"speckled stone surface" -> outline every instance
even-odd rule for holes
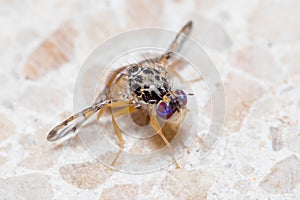
[[[239,199],[243,200],[262,199],[276,200],[285,199],[300,199],[300,52],[300,1],[296,0],[253,1],[243,0],[211,0],[185,1],[181,0],[151,1],[85,1],[81,0],[69,1],[18,1],[0,0],[0,89],[0,199],[149,199]],[[73,90],[82,63],[95,47],[112,36],[131,29],[152,26],[177,30],[190,18],[195,22],[192,37],[201,43],[215,64],[223,80],[226,94],[226,120],[222,135],[213,151],[203,160],[199,161],[195,150],[201,146],[201,137],[197,138],[194,144],[178,162],[182,167],[178,169],[173,166],[154,173],[137,175],[127,174],[114,171],[95,161],[85,150],[77,136],[57,146],[45,140],[50,129],[73,112]]]

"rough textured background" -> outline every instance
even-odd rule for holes
[[[181,0],[165,1],[85,1],[81,0],[69,1],[34,1],[0,0],[0,122],[0,199],[130,199],[227,199],[300,199],[300,132],[299,127],[300,111],[300,25],[300,1],[296,0],[279,1],[211,0],[185,1]],[[72,113],[72,99],[74,84],[82,62],[96,45],[114,35],[134,28],[149,26],[161,27],[177,30],[189,19],[193,19],[195,27],[192,36],[203,44],[208,53],[214,61],[224,81],[227,101],[227,118],[222,136],[212,153],[201,162],[189,165],[196,157],[187,153],[179,162],[183,167],[179,169],[170,168],[156,173],[143,175],[131,175],[114,172],[95,162],[80,144],[77,138],[58,146],[48,143],[45,139],[48,132],[56,123]]]

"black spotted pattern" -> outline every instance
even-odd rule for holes
[[[139,101],[143,101],[150,104],[157,103],[161,100],[162,100],[162,97],[170,91],[170,86],[169,86],[166,78],[166,74],[167,74],[165,69],[159,66],[154,65],[156,66],[154,68],[149,65],[150,66],[147,65],[143,66],[134,66],[129,69],[128,70],[129,89],[132,95],[135,95]]]

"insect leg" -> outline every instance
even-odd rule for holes
[[[163,140],[166,145],[170,145],[169,142],[163,134],[162,131],[162,129],[159,124],[156,118],[156,116],[152,115],[150,117],[150,123],[153,128],[160,136]]]
[[[102,109],[98,112],[97,116],[97,120],[101,119],[99,118],[101,117],[108,106],[111,107],[120,107],[127,106],[124,108],[120,109],[120,113],[121,111],[124,112],[129,109],[126,107],[130,104],[129,103],[128,101],[116,101],[118,102],[113,102],[109,104],[104,105]],[[116,112],[114,112],[115,117],[116,116]],[[125,114],[129,113],[127,112],[128,113],[123,113]],[[119,112],[118,110],[117,113]]]
[[[115,120],[114,115],[112,115],[112,123],[116,134],[118,138],[120,147],[119,150],[112,163],[112,165],[113,167],[115,163],[119,157],[122,152],[122,151],[124,147],[124,142],[123,138],[121,134],[121,131]]]
[[[99,118],[101,117],[108,106],[108,104],[107,104],[105,105],[104,105],[102,109],[98,112],[97,116],[97,120],[101,119]]]
[[[112,115],[112,122],[113,126],[118,138],[120,147],[122,150],[124,147],[124,142],[123,138],[121,134],[121,131],[117,123],[116,122],[114,115]]]
[[[159,135],[163,140],[165,143],[170,149],[172,155],[175,162],[176,168],[180,168],[180,167],[175,158],[174,157],[173,150],[169,142],[166,138],[162,132],[162,128],[160,126],[158,121],[157,120],[156,115],[152,113],[150,117],[150,123],[153,128]]]
[[[126,107],[121,109],[117,111],[112,114],[112,120],[114,128],[115,131],[119,140],[120,146],[120,148],[112,163],[112,166],[114,166],[117,160],[122,152],[122,151],[124,147],[124,141],[122,137],[120,129],[116,122],[115,117],[121,116],[127,114],[128,114],[135,111],[137,109],[133,108],[135,107],[129,106],[129,108]]]
[[[132,113],[133,112],[136,110],[133,106],[128,106],[130,107],[125,107],[113,112],[113,115],[116,117]]]

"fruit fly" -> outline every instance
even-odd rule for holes
[[[192,26],[192,22],[191,21],[184,25],[181,29],[165,53],[159,56],[143,60],[134,64],[130,64],[119,68],[118,70],[114,71],[108,79],[104,89],[98,96],[93,105],[70,117],[52,129],[48,135],[47,139],[52,142],[57,140],[77,131],[82,124],[93,115],[98,113],[98,119],[106,109],[111,109],[114,107],[120,108],[116,114],[112,116],[112,123],[118,139],[119,141],[120,148],[124,148],[124,141],[121,134],[121,131],[116,122],[115,117],[116,116],[133,112],[140,112],[147,117],[142,123],[135,119],[136,124],[143,126],[150,124],[168,146],[170,144],[164,135],[157,119],[167,120],[176,114],[180,114],[187,104],[188,99],[186,94],[183,90],[172,88],[168,76],[168,67],[171,59],[176,51],[179,51],[185,39],[185,35],[190,33]],[[116,98],[114,95],[114,89],[120,82],[125,80],[125,84],[123,92],[123,98]]]

